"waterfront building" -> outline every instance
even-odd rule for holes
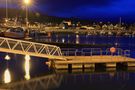
[[[102,27],[103,30],[107,30],[108,27],[105,23]]]

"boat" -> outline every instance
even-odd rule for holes
[[[11,28],[4,32],[4,36],[6,37],[13,38],[18,38],[18,39],[26,37],[25,36],[25,30],[23,28],[19,27],[15,28]]]

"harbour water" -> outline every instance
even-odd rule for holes
[[[94,35],[79,34],[71,33],[64,33],[66,34],[60,33],[51,33],[53,34],[49,37],[42,35],[37,35],[39,36],[34,38],[35,40],[36,41],[46,43],[50,42],[55,43],[68,44],[70,45],[75,44],[80,45],[78,44],[82,44],[85,46],[83,47],[84,49],[86,44],[86,46],[89,45],[97,45],[97,48],[106,48],[111,46],[123,49],[124,50],[126,49],[131,51],[131,57],[135,58],[135,37],[133,36],[110,36]],[[106,47],[100,47],[103,45],[108,46]],[[74,46],[70,46],[68,47],[72,47]],[[90,48],[92,47],[88,47],[86,48]],[[79,47],[74,47],[77,48]]]
[[[135,73],[133,72],[107,72],[91,73],[90,72],[86,73],[72,74],[64,75],[63,80],[59,88],[55,89],[58,90],[64,90],[62,89],[71,90],[131,90],[135,88],[134,84],[133,84],[135,81]]]
[[[53,70],[48,68],[45,62],[47,61],[47,59],[36,57],[31,57],[30,64],[30,73],[31,79],[43,76],[55,74],[61,75],[63,77],[59,87],[53,89],[60,90],[66,90],[74,89],[83,90],[91,90],[89,89],[96,90],[100,90],[98,89],[105,90],[133,90],[135,87],[134,85],[135,81],[135,68],[128,69],[124,69],[109,71],[100,69],[95,71],[91,71],[89,68],[88,70],[72,71],[73,72],[64,71],[64,73],[61,71],[60,70],[58,74],[57,72]],[[95,36],[85,35],[67,34],[52,34],[50,38],[42,36],[34,38],[36,40],[44,42],[44,43],[49,42],[67,43],[82,44],[100,44],[98,45],[105,44],[111,44],[118,47],[119,48],[126,49],[130,50],[132,59],[133,58],[135,58],[135,37],[127,36]],[[25,80],[24,75],[25,75],[24,68],[24,56],[22,55],[13,54],[5,53],[0,53],[0,83],[3,84],[3,77],[4,71],[7,67],[7,61],[4,60],[5,55],[8,54],[11,58],[10,62],[9,60],[8,63],[8,67],[11,73],[12,81],[13,82],[24,80]],[[43,88],[40,90],[44,90]]]

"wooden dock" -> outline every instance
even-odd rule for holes
[[[130,67],[134,67],[135,65],[135,59],[133,58],[126,57],[122,56],[114,56],[108,55],[110,56],[106,55],[101,56],[103,55],[100,55],[96,56],[66,56],[64,57],[68,59],[65,61],[60,61],[56,60],[52,62],[51,61],[51,66],[52,64],[53,68],[58,69],[67,69],[71,68],[74,69],[89,68],[95,68],[96,64],[104,64],[106,68],[107,67],[111,67],[115,68],[116,67],[118,63],[122,63],[127,66]]]

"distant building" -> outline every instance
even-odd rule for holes
[[[107,30],[108,27],[105,23],[102,27],[103,30]]]
[[[108,29],[111,30],[115,29],[114,28],[113,24],[109,24],[111,25],[108,25]]]
[[[72,26],[72,22],[70,21],[65,21],[65,20],[61,22],[59,26],[61,29],[67,29]]]
[[[68,24],[66,23],[62,23],[59,25],[60,29],[68,29]]]

